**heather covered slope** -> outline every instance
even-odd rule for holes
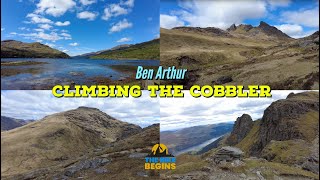
[[[184,84],[187,89],[194,84],[198,84],[202,85],[209,84],[234,84],[238,85],[265,84],[270,85],[272,89],[319,89],[319,72],[318,68],[319,64],[319,36],[318,32],[308,37],[297,39],[293,39],[282,32],[275,27],[271,26],[262,21],[259,26],[255,27],[248,25],[231,26],[227,31],[212,27],[205,28],[189,27],[181,27],[170,29],[161,29],[160,49],[161,55],[161,65],[166,66],[175,66],[188,69],[187,78],[182,82],[175,82],[178,84]],[[164,81],[161,83],[173,83]],[[228,79],[222,81],[220,79]]]
[[[4,40],[6,41],[1,41],[1,58],[70,58],[70,56],[65,53],[58,50],[52,48],[48,46],[37,42],[33,43],[26,43],[18,41],[12,40]]]

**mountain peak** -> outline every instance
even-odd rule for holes
[[[263,21],[260,21],[259,27],[273,27],[271,26],[267,23]]]
[[[226,30],[229,31],[233,31],[237,29],[237,26],[234,24],[233,24]]]
[[[244,114],[240,117],[238,117],[234,125],[233,130],[231,133],[231,134],[227,140],[227,143],[230,145],[234,145],[238,143],[244,138],[246,137],[246,136],[250,131],[253,125],[254,124],[252,119],[250,115],[246,114]]]

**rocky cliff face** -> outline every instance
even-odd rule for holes
[[[261,123],[258,138],[259,140],[257,144],[253,147],[252,152],[254,154],[260,153],[267,144],[272,140],[281,141],[297,139],[301,139],[311,141],[315,139],[316,132],[319,131],[317,126],[313,126],[319,124],[318,120],[311,117],[305,117],[309,114],[319,114],[319,96],[318,92],[304,92],[306,93],[294,94],[289,94],[287,98],[283,100],[279,100],[271,104],[264,112]]]
[[[243,140],[250,131],[253,125],[254,124],[252,119],[250,115],[246,114],[244,114],[240,117],[238,117],[234,125],[233,130],[227,140],[227,144],[231,145],[235,145],[239,143],[239,142]]]
[[[1,58],[70,58],[70,56],[65,53],[58,50],[52,48],[48,46],[37,42],[33,43],[26,43],[18,41],[12,40],[4,40],[6,41],[1,41]]]
[[[231,134],[227,140],[227,144],[236,146],[243,150],[249,156],[261,157],[269,161],[297,166],[314,173],[320,173],[316,170],[319,165],[319,110],[319,92],[310,92],[312,91],[295,94],[291,93],[284,99],[273,102],[264,112],[262,119],[258,121],[252,121],[249,115],[243,115],[242,117],[238,118]]]

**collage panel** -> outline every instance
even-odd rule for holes
[[[184,79],[174,79],[170,81],[162,80],[162,84],[183,84],[186,90],[195,84],[202,85],[214,84],[219,85],[241,85],[246,86],[254,84],[267,85],[276,90],[319,90],[319,1],[308,0],[304,1],[254,1],[240,0],[220,1],[196,0],[176,1],[162,0],[160,8],[160,24],[161,44],[160,49],[161,65],[167,67],[173,66],[189,70]]]
[[[132,98],[125,99],[107,98],[96,99],[92,98],[55,98],[50,91],[10,91],[1,91],[1,179],[98,179],[125,179],[129,177],[136,179],[147,177],[159,177],[159,172],[152,170],[147,171],[143,169],[144,163],[144,158],[150,154],[152,146],[159,143],[159,128],[160,118],[159,99],[155,98],[151,99],[145,94],[138,99]]]
[[[176,169],[163,171],[160,175],[162,179],[286,179],[318,179],[319,173],[319,91],[301,91],[279,90],[273,92],[273,98],[207,98],[201,97],[196,99],[189,95],[181,99],[160,99],[160,142],[164,144],[176,158]]]
[[[60,1],[56,0],[52,1],[44,0],[30,1],[1,1],[1,13],[2,17],[1,26],[1,89],[6,90],[49,90],[57,84],[70,86],[81,85],[130,85],[137,84],[144,88],[149,84],[159,83],[153,80],[147,81],[135,78],[135,73],[138,66],[155,69],[159,66],[159,0],[153,0],[144,2],[131,0],[113,0],[109,2],[105,2],[98,0],[83,0],[79,1],[71,0]]]

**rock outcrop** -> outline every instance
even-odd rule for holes
[[[216,164],[218,164],[222,162],[230,162],[236,160],[240,160],[243,156],[244,153],[238,148],[229,146],[225,146],[220,149],[214,154],[213,159]]]
[[[227,144],[231,145],[235,145],[237,144],[245,138],[248,133],[249,133],[252,128],[253,124],[254,124],[252,119],[251,116],[247,114],[243,114],[242,116],[237,118],[236,122],[235,122],[233,130],[227,140]]]

